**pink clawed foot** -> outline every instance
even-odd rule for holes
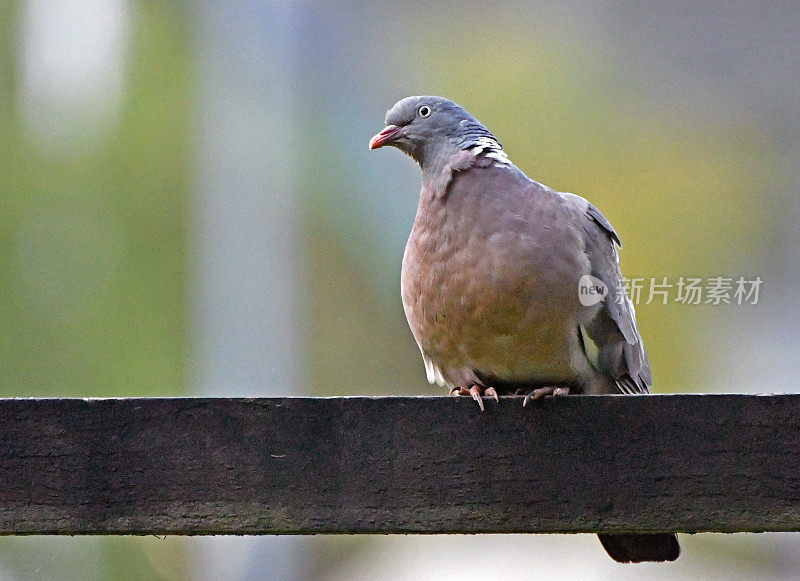
[[[525,407],[529,400],[538,400],[546,396],[561,396],[569,394],[569,388],[561,386],[547,386],[545,387],[538,388],[526,394],[523,403],[523,407]]]
[[[482,400],[482,396],[489,397],[493,397],[499,404],[499,397],[496,391],[493,387],[487,387],[476,385],[474,385],[469,388],[459,387],[453,387],[450,391],[450,395],[460,395],[464,396],[469,395],[477,402],[481,411],[485,410],[483,401]]]

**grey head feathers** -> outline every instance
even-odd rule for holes
[[[390,138],[373,146],[392,145],[412,156],[420,165],[425,175],[441,170],[446,165],[445,161],[466,150],[476,156],[482,154],[498,165],[512,165],[498,140],[476,119],[456,103],[441,97],[433,96],[411,96],[398,101],[386,114],[386,127],[398,127],[397,132]]]

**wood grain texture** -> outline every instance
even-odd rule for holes
[[[669,396],[573,396],[532,403],[523,409],[520,398],[487,399],[484,413],[468,398],[428,397],[209,399],[0,399],[0,534],[215,534],[537,532],[800,531],[800,396],[673,395]]]

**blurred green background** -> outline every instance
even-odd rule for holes
[[[797,4],[564,2],[524,3],[308,3],[33,0],[0,2],[0,388],[3,396],[110,396],[442,393],[428,385],[399,301],[399,267],[405,238],[413,220],[420,177],[412,162],[392,149],[369,153],[365,145],[394,101],[411,94],[439,94],[459,102],[494,132],[515,164],[539,182],[585,196],[608,217],[622,238],[621,266],[627,277],[762,277],[758,305],[638,304],[637,317],[653,369],[656,391],[797,391],[798,313],[800,226],[800,9]],[[0,538],[0,579],[480,578],[486,574],[507,578],[795,578],[800,576],[800,538],[786,535],[684,535],[684,556],[673,566],[618,567],[591,537],[410,537],[282,539]]]

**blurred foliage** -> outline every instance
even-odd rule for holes
[[[0,113],[0,169],[3,212],[0,220],[0,309],[4,319],[0,331],[0,382],[4,395],[74,395],[88,396],[177,394],[186,390],[188,330],[186,315],[187,275],[187,218],[190,177],[190,97],[187,23],[180,3],[141,2],[136,6],[121,115],[108,138],[81,152],[53,152],[27,138],[19,121],[13,63],[17,47],[13,30],[18,4],[6,4],[3,9],[2,58]]]
[[[438,392],[426,384],[423,365],[415,365],[420,356],[405,320],[399,296],[388,297],[377,292],[382,286],[377,283],[371,284],[365,270],[353,256],[346,253],[347,245],[340,238],[338,232],[318,222],[316,227],[304,237],[310,275],[315,282],[309,289],[309,318],[307,322],[312,341],[309,352],[309,382],[313,393],[321,395],[364,394],[388,394]]]
[[[4,537],[0,543],[0,557],[3,563],[0,573],[0,577],[5,579],[11,574],[20,579],[72,579],[84,581],[91,581],[108,579],[118,581],[145,579],[176,580],[192,579],[186,553],[186,539],[181,537],[130,537],[47,536],[43,537]]]

